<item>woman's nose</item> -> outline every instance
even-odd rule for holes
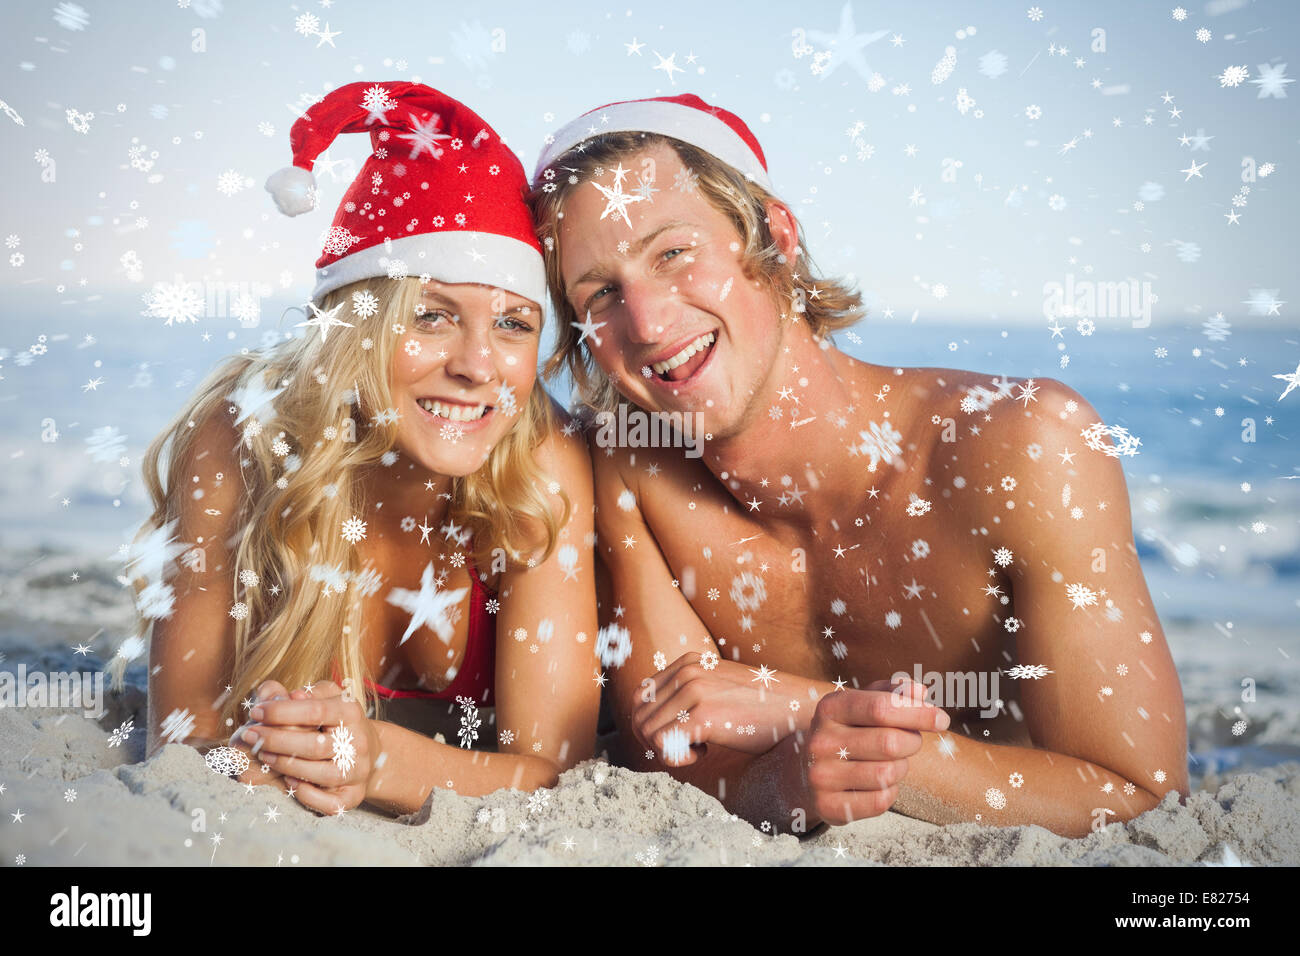
[[[456,336],[454,341],[447,344],[448,357],[445,370],[449,376],[462,382],[468,387],[488,384],[497,376],[496,359],[486,334],[476,333],[471,329],[463,327],[460,333]]]

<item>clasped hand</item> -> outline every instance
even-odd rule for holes
[[[249,721],[231,739],[252,747],[251,756],[285,777],[291,793],[302,804],[322,814],[335,814],[354,807],[365,801],[379,748],[374,724],[366,716],[360,703],[344,694],[343,689],[329,680],[283,695],[265,696],[250,710]]]

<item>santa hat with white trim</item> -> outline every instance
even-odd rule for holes
[[[479,283],[501,288],[541,304],[546,289],[543,259],[524,197],[528,181],[520,161],[486,122],[458,101],[428,86],[407,82],[357,83],[335,89],[295,122],[290,133],[294,164],[271,175],[266,184],[281,212],[294,217],[316,207],[316,188],[311,169],[318,156],[342,133],[369,133],[373,150],[344,197],[324,238],[312,300],[362,278],[426,273],[443,283]]]
[[[765,156],[756,137],[738,116],[706,102],[692,93],[677,96],[615,102],[588,111],[549,137],[538,160],[534,175],[535,180],[557,159],[586,140],[605,133],[630,131],[656,133],[686,142],[722,160],[765,189],[771,190]]]

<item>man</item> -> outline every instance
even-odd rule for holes
[[[692,448],[637,447],[655,430],[610,424],[593,431],[599,546],[605,569],[599,649],[612,682],[612,701],[631,766],[668,771],[718,797],[733,812],[798,832],[820,821],[840,824],[894,809],[937,822],[1036,823],[1071,837],[1152,808],[1170,789],[1187,793],[1185,717],[1179,682],[1137,561],[1118,453],[1096,411],[1057,381],[999,381],[963,370],[886,368],[856,361],[834,347],[828,334],[859,319],[858,297],[838,281],[814,277],[793,212],[771,194],[762,148],[741,119],[691,96],[607,104],[560,130],[541,157],[532,195],[561,333],[549,372],[567,366],[595,410],[670,414],[685,433],[696,422]]]

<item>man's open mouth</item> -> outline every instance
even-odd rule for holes
[[[663,361],[655,363],[649,367],[656,377],[665,382],[682,382],[692,377],[704,364],[712,352],[716,339],[716,333],[710,332],[695,339],[675,354]]]

